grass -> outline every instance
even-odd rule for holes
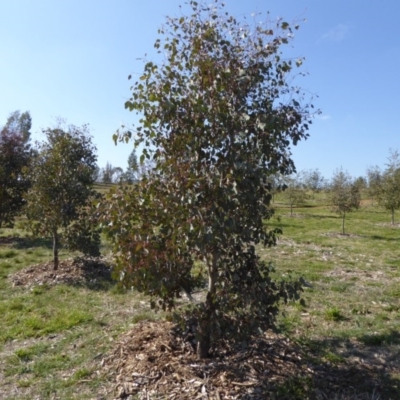
[[[65,285],[49,286],[35,286],[30,289],[11,286],[7,278],[11,274],[25,267],[51,260],[51,244],[47,241],[37,241],[29,237],[21,230],[1,229],[0,234],[0,311],[1,319],[0,344],[0,398],[27,399],[37,398],[44,399],[92,399],[94,393],[106,393],[107,379],[99,373],[101,357],[112,347],[115,340],[125,331],[140,321],[163,317],[153,313],[139,294],[120,291],[110,284],[107,290],[92,290],[86,286],[78,287]],[[61,259],[71,256],[62,249],[59,255]],[[8,388],[5,396],[2,387]]]
[[[321,206],[322,200],[313,207],[296,208],[294,217],[290,217],[288,208],[278,197],[275,203],[276,213],[274,217],[267,225],[272,228],[279,227],[283,229],[283,234],[277,247],[269,249],[259,249],[263,258],[274,263],[279,273],[289,272],[294,276],[302,276],[313,286],[305,289],[303,296],[307,305],[306,309],[299,310],[295,305],[289,305],[279,322],[282,331],[296,341],[302,338],[319,341],[329,338],[340,339],[341,343],[350,342],[376,349],[393,356],[400,354],[400,343],[394,332],[400,332],[400,227],[390,225],[390,214],[372,206],[366,201],[361,209],[348,215],[346,219],[346,235],[341,235],[341,221],[338,216],[330,212],[328,207]],[[335,340],[325,343],[321,357],[328,352],[334,357],[343,357],[342,351],[338,350]],[[365,354],[366,363],[374,357],[373,349]]]
[[[303,208],[294,208],[294,217],[289,216],[290,210],[278,195],[275,201],[276,215],[265,223],[271,228],[282,228],[283,234],[275,248],[259,248],[260,257],[276,265],[277,274],[301,276],[309,283],[303,294],[305,305],[291,303],[284,307],[278,322],[281,332],[302,346],[314,364],[327,362],[333,365],[341,365],[356,357],[361,358],[367,363],[374,363],[379,356],[389,365],[396,363],[396,370],[391,379],[391,397],[400,384],[400,377],[397,359],[400,355],[400,243],[400,227],[390,225],[390,215],[365,201],[361,209],[346,216],[346,235],[341,235],[341,219],[329,210],[324,194],[319,194]],[[102,355],[106,354],[121,334],[138,322],[162,317],[149,309],[145,300],[136,293],[119,291],[114,285],[100,292],[87,287],[59,286],[36,286],[29,290],[10,286],[7,276],[22,268],[51,259],[51,241],[35,240],[27,236],[22,225],[13,230],[0,229],[0,313],[1,317],[0,344],[0,379],[14,399],[50,398],[71,399],[110,398],[110,384],[102,374],[99,364]],[[305,377],[293,377],[282,384],[279,394],[293,398],[307,398],[312,385]],[[62,250],[60,256],[64,258],[70,255]],[[15,238],[2,242],[1,238]]]

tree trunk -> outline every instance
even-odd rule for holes
[[[345,235],[345,213],[343,213],[342,222],[342,234]]]
[[[52,269],[57,270],[58,268],[59,263],[58,254],[58,241],[59,243],[58,233],[56,229],[54,232],[53,230],[53,256],[54,268]]]
[[[212,263],[209,267],[209,278],[208,291],[206,300],[205,305],[205,310],[201,320],[199,321],[198,332],[197,355],[199,359],[203,359],[209,357],[209,354],[211,342],[211,329],[213,321],[215,314],[215,301],[216,285],[218,273],[217,266],[217,261],[218,257],[217,252],[214,252],[213,257]]]

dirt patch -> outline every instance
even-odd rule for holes
[[[373,392],[377,398],[395,399],[398,393],[397,381],[391,381],[386,370],[380,366],[368,365],[356,361],[333,367],[330,363],[314,363],[307,353],[298,346],[282,336],[271,334],[252,338],[249,343],[230,347],[224,342],[214,349],[214,357],[206,360],[198,360],[192,345],[173,333],[173,324],[169,322],[142,322],[129,332],[122,336],[109,356],[102,360],[103,367],[114,382],[113,399],[217,399],[221,400],[234,399],[329,399],[370,399]]]
[[[392,228],[400,228],[400,223],[395,223],[393,224],[390,222],[386,223],[378,223],[375,225],[380,226]]]
[[[74,285],[87,285],[95,287],[104,283],[112,280],[111,274],[112,270],[108,261],[102,258],[71,258],[59,262],[58,270],[54,270],[53,266],[53,262],[49,262],[33,265],[8,276],[13,286],[20,286],[28,288],[39,285],[47,285],[52,286],[60,283]]]
[[[344,238],[342,239],[351,238],[362,238],[363,236],[355,234],[345,233],[346,234],[334,232],[326,232],[328,233],[323,233],[322,236],[332,237],[339,238]]]

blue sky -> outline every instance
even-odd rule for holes
[[[125,167],[133,144],[113,146],[112,135],[121,124],[128,125],[135,121],[135,116],[124,109],[124,103],[130,96],[128,75],[138,76],[144,66],[137,59],[147,53],[147,59],[155,58],[153,44],[157,36],[157,31],[167,15],[176,16],[183,1],[166,0],[0,0],[0,91],[0,125],[4,124],[9,114],[15,110],[30,111],[33,121],[33,139],[41,140],[40,130],[53,124],[58,116],[77,126],[89,122],[99,156],[98,164],[102,167],[109,161],[115,166]],[[314,103],[323,113],[315,119],[310,131],[310,138],[293,149],[293,156],[298,170],[318,168],[328,179],[336,168],[342,167],[354,176],[364,175],[367,167],[373,165],[384,166],[390,148],[400,149],[398,116],[400,103],[400,2],[394,0],[225,0],[227,10],[235,16],[250,16],[254,12],[270,12],[270,18],[281,17],[288,21],[308,19],[296,33],[291,54],[307,57],[302,70],[310,74],[298,84],[318,96]]]

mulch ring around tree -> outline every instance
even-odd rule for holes
[[[82,285],[95,287],[111,281],[111,268],[107,260],[100,258],[70,258],[59,262],[58,270],[54,270],[53,261],[30,266],[11,275],[9,278],[13,286],[19,286],[28,288],[39,285],[45,285],[52,286],[57,284]]]
[[[143,321],[121,337],[110,354],[100,362],[110,380],[114,382],[113,399],[216,399],[220,400],[235,399],[358,399],[397,399],[397,383],[384,378],[386,372],[377,367],[358,363],[332,365],[326,362],[312,362],[309,354],[287,338],[272,333],[264,336],[254,337],[250,343],[232,346],[222,343],[213,350],[213,358],[202,360],[197,359],[193,345],[174,334],[173,323],[164,321],[153,322]]]

